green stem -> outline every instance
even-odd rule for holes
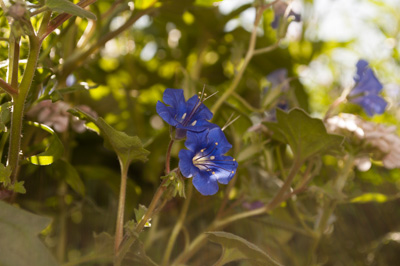
[[[276,207],[282,202],[286,199],[286,195],[287,191],[290,187],[293,180],[300,168],[302,164],[301,160],[296,159],[292,167],[284,184],[278,192],[270,202],[270,203],[265,206],[261,208],[233,215],[222,220],[216,220],[204,231],[213,231],[221,229],[230,224],[236,221],[251,217],[260,215],[270,211]],[[171,265],[179,265],[183,264],[193,256],[206,242],[207,234],[199,234],[194,240],[185,251],[180,254]]]
[[[114,38],[121,33],[126,30],[140,18],[144,15],[148,15],[157,9],[151,7],[145,10],[144,10],[137,13],[133,13],[131,17],[119,28],[106,34],[99,39],[96,43],[92,44],[89,48],[84,51],[78,53],[74,56],[72,56],[68,59],[65,62],[60,70],[62,72],[62,76],[68,76],[74,69],[82,64],[85,60],[89,56],[97,51],[106,43],[110,40]]]
[[[167,149],[166,158],[165,167],[165,169],[167,176],[170,172],[170,164],[171,152],[174,141],[172,138]]]
[[[127,182],[127,175],[129,166],[125,165],[120,159],[121,175],[121,179],[119,197],[116,226],[115,240],[114,247],[114,254],[117,254],[123,238],[124,215],[125,209],[126,190]]]
[[[8,81],[9,81],[12,88],[16,90],[18,87],[18,75],[19,59],[20,47],[19,42],[20,44],[20,38],[15,38],[13,34],[12,33],[10,37],[9,54],[9,72]]]
[[[183,226],[191,199],[193,188],[192,184],[188,186],[187,196],[185,200],[179,217],[172,231],[165,251],[162,265],[169,265],[169,262],[172,251],[177,237]]]
[[[266,5],[259,7],[257,11],[252,32],[251,33],[248,49],[241,67],[239,71],[235,76],[234,79],[229,87],[216,102],[210,111],[215,114],[230,95],[234,92],[243,76],[244,72],[248,65],[254,55],[256,42],[258,24],[259,24],[263,14],[264,10],[268,8],[281,0],[276,0]],[[277,43],[270,47],[264,48],[260,50],[266,50],[260,53],[267,52],[276,48],[279,43]]]
[[[58,241],[57,252],[57,257],[59,262],[64,262],[65,258],[66,247],[67,239],[67,207],[65,201],[65,196],[67,195],[68,191],[68,187],[65,181],[61,181],[60,185],[58,189],[58,194],[60,209],[60,213],[59,218],[60,222],[59,227],[60,225],[60,232]]]
[[[164,179],[164,180],[160,185],[157,190],[150,204],[146,213],[137,226],[136,226],[134,234],[138,234],[142,231],[146,223],[152,216],[166,188],[164,185],[167,180],[168,179]],[[122,242],[115,257],[114,265],[118,266],[121,265],[123,259],[126,254],[131,246],[134,244],[137,238],[135,235],[133,235],[124,242]]]
[[[333,213],[336,207],[338,202],[337,198],[328,200],[322,214],[316,227],[316,232],[314,240],[309,250],[307,258],[307,265],[312,265],[315,259],[315,255],[321,239],[328,225],[329,219]],[[354,158],[352,155],[348,155],[349,157],[344,159],[345,164],[341,172],[336,179],[333,185],[337,195],[340,195],[353,168],[354,164]]]
[[[23,116],[24,114],[24,106],[34,75],[36,68],[38,57],[40,51],[41,43],[37,37],[32,34],[29,38],[29,46],[30,48],[26,66],[21,83],[19,87],[19,94],[13,96],[13,109],[11,121],[10,141],[8,159],[8,165],[10,165],[13,172],[12,177],[13,182],[17,181],[16,169],[18,165],[20,149]]]
[[[0,88],[1,88],[8,93],[13,96],[13,95],[17,95],[18,93],[18,91],[14,89],[11,85],[6,82],[1,78],[0,79]]]
[[[134,234],[139,234],[143,229],[148,220],[149,220],[156,211],[156,209],[163,194],[166,189],[164,185],[168,179],[164,179],[158,188],[145,214],[136,227]],[[122,234],[117,246],[117,232],[116,234],[114,266],[120,266],[125,255],[128,251],[131,246],[137,239],[135,235],[131,236],[126,242],[122,242]],[[169,174],[170,170],[170,155],[174,141],[175,140],[171,140],[168,147],[166,157],[166,174]],[[119,208],[118,215],[117,219],[121,219],[120,208],[122,213],[122,220],[123,218],[123,214],[124,206],[120,207]],[[125,203],[125,195],[123,195],[123,203],[121,203],[122,200],[120,191],[120,206]],[[122,188],[122,181],[121,183],[121,190]],[[117,224],[118,227],[118,221]]]

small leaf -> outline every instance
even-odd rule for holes
[[[224,248],[225,252],[224,251],[222,257],[219,261],[219,265],[223,265],[229,262],[243,259],[256,261],[258,266],[262,261],[262,265],[266,265],[281,266],[281,264],[277,262],[257,246],[238,236],[227,232],[219,231],[215,231],[213,232],[206,232],[210,241],[220,244]]]
[[[136,222],[138,223],[142,220],[144,216],[147,211],[147,207],[143,205],[139,204],[139,207],[136,209],[134,209],[135,217]],[[146,225],[148,223],[147,221]]]
[[[91,12],[84,9],[79,6],[74,4],[71,2],[67,0],[45,0],[45,5],[52,10],[56,12],[62,13],[66,13],[84,18],[93,19],[91,20],[96,20],[96,16]]]
[[[273,137],[279,141],[289,144],[295,156],[300,160],[305,160],[310,157],[322,153],[340,151],[342,145],[343,137],[336,135],[328,134],[321,119],[312,118],[300,109],[295,108],[287,113],[279,109],[276,110],[277,123],[267,122],[266,125],[273,133]]]
[[[140,139],[136,136],[130,136],[123,132],[114,129],[101,118],[95,118],[91,116],[83,111],[78,109],[72,109],[68,111],[74,115],[81,119],[94,123],[100,130],[101,134],[105,140],[105,146],[110,149],[115,151],[121,161],[125,166],[129,165],[133,161],[138,160],[143,162],[147,161],[147,157],[150,152],[144,149]]]
[[[46,125],[35,122],[28,122],[28,124],[42,129],[46,131],[51,134],[48,146],[44,152],[26,158],[26,160],[35,165],[49,165],[60,158],[62,155],[64,151],[64,149],[63,145],[61,141],[58,137],[54,130],[47,126]]]
[[[15,183],[10,187],[11,189],[12,190],[17,193],[25,194],[26,192],[26,190],[24,186],[24,181],[19,181]]]
[[[352,203],[362,203],[375,202],[382,203],[387,201],[388,199],[389,198],[385,195],[380,193],[366,193],[352,199],[351,200]]]
[[[55,259],[47,248],[37,236],[41,231],[47,227],[51,220],[48,218],[35,215],[0,201],[0,248],[2,256],[0,256],[0,265],[21,265],[40,266],[44,265],[49,266],[58,265]]]

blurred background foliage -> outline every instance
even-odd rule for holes
[[[184,88],[186,99],[205,87],[208,94],[220,92],[205,103],[210,108],[231,84],[241,66],[248,47],[255,14],[255,5],[265,1],[226,0],[222,1],[190,0],[160,1],[148,9],[150,1],[100,0],[89,7],[97,17],[96,21],[73,16],[43,42],[38,69],[26,104],[28,120],[37,121],[40,114],[33,111],[46,87],[58,90],[75,86],[71,93],[52,95],[54,100],[61,99],[71,107],[87,106],[116,129],[139,137],[150,152],[147,163],[135,162],[130,165],[125,213],[128,220],[134,218],[134,210],[140,204],[148,205],[164,173],[165,152],[170,138],[168,127],[157,114],[155,106],[166,88]],[[259,202],[268,203],[282,183],[282,172],[291,167],[291,153],[286,146],[270,139],[266,133],[253,128],[261,121],[268,120],[273,109],[283,100],[289,108],[298,107],[321,119],[329,107],[345,88],[352,87],[356,61],[361,58],[368,60],[384,86],[384,95],[389,104],[385,114],[373,117],[371,121],[399,126],[400,42],[399,1],[300,0],[291,2],[293,10],[301,14],[301,22],[292,22],[283,36],[269,24],[274,20],[274,9],[267,9],[257,30],[256,48],[263,48],[280,42],[276,50],[253,56],[235,91],[214,115],[213,123],[223,126],[232,114],[241,117],[224,131],[233,146],[232,154],[239,162],[236,185],[229,193],[230,213],[247,210]],[[60,261],[73,263],[92,251],[95,244],[93,234],[114,233],[120,177],[118,160],[113,152],[104,148],[102,138],[92,131],[75,131],[72,125],[73,118],[69,117],[70,124],[64,130],[57,130],[55,121],[52,125],[64,145],[63,158],[48,166],[25,164],[20,169],[20,180],[25,181],[26,194],[18,195],[15,202],[24,209],[53,218],[53,222],[40,236]],[[319,265],[396,265],[400,259],[400,212],[399,207],[400,169],[388,170],[376,161],[368,172],[354,171],[344,189],[344,194],[315,252]],[[338,173],[341,160],[330,154],[317,159],[320,171],[315,173],[307,190],[266,215],[236,222],[225,229],[254,243],[284,265],[305,265],[312,245],[309,232],[320,217],[321,206],[329,193],[329,181]],[[171,257],[176,257],[187,243],[185,238],[192,239],[213,220],[223,200],[225,186],[216,196],[205,197],[194,191],[183,233],[178,238]],[[169,201],[141,236],[147,255],[157,262],[161,262],[166,242],[185,199],[177,197]],[[31,126],[25,126],[22,148],[27,155],[45,149],[48,135]],[[8,39],[9,29],[5,14],[0,10],[0,76],[7,76]],[[219,259],[221,247],[209,241],[190,261],[189,265],[210,265]],[[268,75],[281,68],[287,69],[288,90],[274,87]],[[348,102],[335,111],[359,114],[369,120],[360,107]],[[20,73],[24,68],[24,60],[27,56],[27,38],[21,38]],[[172,151],[172,168],[178,165],[178,152],[184,145],[180,141]],[[57,118],[70,115],[65,111],[58,113],[58,107],[52,111]],[[246,260],[228,265],[248,265]],[[2,104],[10,100],[3,93]],[[27,1],[28,6],[42,1]],[[98,265],[90,262],[81,265]],[[5,161],[6,151],[1,158]]]

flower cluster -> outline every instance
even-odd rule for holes
[[[332,133],[342,134],[347,137],[357,147],[361,149],[359,153],[358,164],[359,169],[364,171],[368,170],[371,165],[369,158],[369,154],[372,154],[372,157],[377,160],[381,160],[385,168],[391,169],[400,167],[400,138],[396,133],[396,126],[386,126],[363,120],[361,117],[350,114],[343,113],[341,114],[327,119],[327,130]]]
[[[204,93],[198,96],[193,96],[186,103],[182,89],[166,89],[163,95],[163,99],[164,103],[158,101],[156,106],[157,112],[165,121],[176,129],[174,139],[182,139],[186,137],[185,145],[188,150],[183,149],[179,153],[179,167],[182,175],[188,178],[193,178],[192,182],[195,188],[203,195],[214,195],[218,190],[218,183],[226,184],[234,177],[238,164],[232,157],[223,155],[230,150],[232,146],[227,140],[222,130],[216,125],[209,122],[213,115],[211,111],[202,103],[207,99]]]
[[[361,106],[369,116],[373,116],[375,114],[382,114],[385,110],[387,103],[379,94],[383,87],[379,81],[374,74],[372,70],[368,65],[368,62],[364,60],[359,60],[357,64],[357,73],[354,79],[356,85],[349,94],[348,97],[350,101],[357,104]]]

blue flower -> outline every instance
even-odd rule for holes
[[[227,140],[224,134],[220,128],[218,127],[197,133],[188,131],[185,145],[189,150],[182,149],[179,153],[179,167],[182,175],[188,178],[193,178],[193,184],[198,191],[203,195],[214,195],[218,190],[218,183],[226,184],[232,179],[235,174],[238,163],[232,157],[223,155],[233,147]]]
[[[357,74],[354,78],[356,84],[352,91],[349,93],[349,97],[350,101],[357,104],[361,106],[369,116],[373,116],[375,114],[382,114],[385,110],[387,103],[383,98],[378,95],[383,87],[379,81],[374,74],[372,70],[368,65],[368,62],[364,60],[359,60],[357,64]]]
[[[187,131],[201,132],[208,128],[216,127],[217,126],[207,121],[211,119],[213,116],[212,112],[203,104],[204,98],[204,93],[200,96],[195,95],[186,102],[184,96],[183,89],[165,89],[163,96],[164,103],[157,101],[156,108],[157,112],[167,123],[176,128],[176,139],[181,139],[185,137]]]

